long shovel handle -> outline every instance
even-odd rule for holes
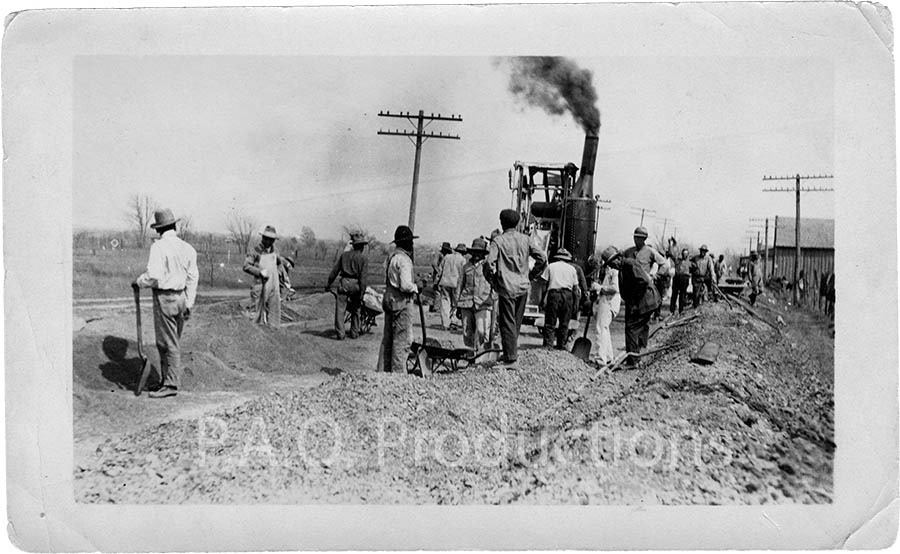
[[[266,323],[266,294],[265,292],[267,279],[261,279],[260,298],[260,302],[257,316],[256,321],[257,324],[262,324]]]
[[[141,317],[140,294],[140,287],[132,287],[134,296],[136,312],[137,345],[139,357],[143,360],[145,357],[142,350],[142,322]]]
[[[586,321],[585,326],[584,332],[582,338],[586,338],[589,328],[593,312],[593,306],[591,306],[591,310],[590,310]]]
[[[422,332],[422,344],[425,345],[427,341],[425,319],[424,312],[421,300],[420,294],[417,290],[416,297],[420,317],[420,321]]]
[[[149,361],[143,353],[142,344],[142,327],[141,318],[140,291],[139,287],[133,287],[135,301],[136,315],[137,339],[137,344],[139,357],[142,363],[141,371],[141,375],[135,391],[135,396],[140,396],[146,385],[152,367]]]

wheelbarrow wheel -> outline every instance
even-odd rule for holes
[[[373,322],[374,319],[371,314],[367,313],[361,315],[361,321],[360,325],[362,333],[369,333],[372,327]]]

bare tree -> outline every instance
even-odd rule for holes
[[[193,225],[192,216],[185,216],[181,218],[178,228],[180,237],[187,242],[191,242],[194,237],[194,232]]]
[[[257,226],[257,222],[251,217],[239,211],[232,211],[228,216],[226,222],[226,228],[231,238],[238,246],[242,254],[246,256],[249,252],[253,231]]]
[[[150,197],[145,195],[135,194],[130,200],[125,215],[130,227],[133,229],[136,241],[138,247],[142,248],[145,246],[149,232],[149,226],[157,206],[154,200]]]
[[[215,258],[215,236],[211,233],[205,233],[199,237],[201,251],[208,266],[209,287],[214,287],[214,279],[216,267]]]
[[[310,249],[314,248],[317,242],[315,233],[309,226],[304,226],[301,231],[300,238],[301,242],[305,248]]]

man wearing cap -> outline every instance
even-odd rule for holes
[[[476,237],[468,251],[470,258],[463,267],[456,288],[456,296],[454,302],[457,308],[458,316],[462,322],[463,341],[466,346],[480,351],[484,349],[489,337],[494,296],[482,268],[488,250],[486,239]]]
[[[687,290],[690,283],[692,262],[689,258],[689,250],[685,248],[680,251],[680,257],[674,262],[674,271],[672,289],[670,304],[670,313],[674,314],[677,306],[679,314],[682,313],[687,303]]]
[[[349,337],[354,340],[359,336],[360,322],[359,311],[363,295],[366,289],[367,260],[364,254],[364,248],[368,242],[361,232],[352,232],[350,238],[351,250],[342,253],[328,277],[325,287],[326,292],[330,292],[335,295],[335,305],[334,326],[337,340],[344,340],[346,335],[344,325],[346,313],[349,309],[351,316],[351,322]],[[336,291],[332,289],[332,285],[338,278],[338,286]]]
[[[704,243],[700,248],[700,253],[692,261],[693,308],[697,308],[703,300],[705,291],[709,291],[712,294],[715,277],[714,261],[712,257],[708,255],[708,248]]]
[[[196,250],[177,236],[175,227],[177,220],[169,209],[155,211],[155,221],[151,226],[161,237],[151,245],[147,270],[132,283],[133,288],[152,288],[155,335],[161,366],[161,388],[148,394],[152,397],[161,398],[176,395],[180,384],[181,372],[180,338],[184,323],[189,317],[195,301],[199,275]]]
[[[655,281],[659,268],[665,263],[665,259],[655,248],[645,243],[648,237],[648,233],[645,227],[640,226],[635,229],[633,235],[634,246],[627,249],[622,253],[622,258],[631,258],[635,259],[641,268]]]
[[[610,325],[615,316],[619,313],[621,306],[621,297],[619,291],[619,273],[621,254],[615,246],[608,246],[601,254],[601,264],[599,277],[591,284],[592,290],[597,299],[594,305],[594,313],[596,324],[598,355],[598,359],[601,364],[610,363],[614,357],[614,352],[611,340]]]
[[[283,262],[282,258],[276,253],[274,246],[275,241],[279,238],[274,227],[269,225],[260,233],[261,240],[247,256],[243,266],[243,271],[257,278],[255,286],[259,288],[258,322],[273,327],[280,327],[281,320],[280,289],[278,277],[279,273],[279,267]]]
[[[452,312],[454,300],[456,296],[456,289],[461,271],[466,261],[463,255],[468,251],[464,243],[458,244],[455,250],[445,252],[445,248],[449,250],[450,243],[444,243],[442,250],[445,254],[441,262],[436,278],[436,282],[440,296],[440,313],[443,330],[449,330],[452,322]]]
[[[382,302],[384,313],[384,332],[378,362],[378,371],[401,373],[406,373],[406,363],[411,343],[412,309],[414,296],[419,293],[419,288],[413,280],[413,242],[416,237],[408,226],[400,225],[395,231],[393,243],[396,247],[385,262],[385,290]]]
[[[532,280],[542,273],[547,261],[546,254],[526,235],[515,230],[521,216],[515,210],[505,209],[500,212],[502,233],[495,238],[491,244],[484,268],[485,276],[499,296],[498,307],[499,328],[503,352],[501,363],[509,367],[516,363],[517,357],[517,344],[520,327],[524,317],[528,294]],[[529,270],[529,258],[535,260],[534,267]]]
[[[578,311],[576,303],[581,297],[578,275],[574,267],[571,263],[572,258],[569,252],[564,248],[560,248],[553,257],[554,261],[545,268],[540,278],[547,282],[540,305],[544,308],[545,318],[545,324],[543,328],[543,346],[548,347],[552,346],[555,338],[555,349],[564,349],[568,336],[568,325],[572,315]]]

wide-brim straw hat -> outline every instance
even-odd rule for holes
[[[554,255],[553,257],[555,260],[566,261],[571,261],[572,257],[570,253],[564,248],[560,248]]]
[[[477,238],[473,240],[472,246],[467,249],[467,253],[484,253],[488,252],[487,243],[485,239],[481,238]]]
[[[408,226],[404,225],[400,225],[395,230],[393,243],[400,241],[406,241],[413,240],[419,238],[419,236],[413,234],[412,230]]]
[[[169,209],[162,209],[155,211],[154,216],[155,222],[150,225],[151,228],[155,229],[172,225],[181,219],[174,218],[173,212]]]
[[[280,238],[277,234],[276,230],[273,226],[267,225],[263,231],[259,233],[262,237],[274,239],[278,239]]]

